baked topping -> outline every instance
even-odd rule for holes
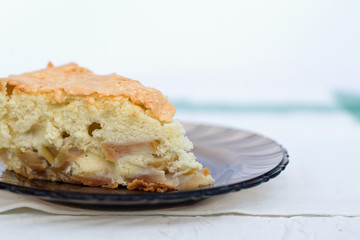
[[[147,182],[141,179],[136,179],[132,181],[127,187],[129,190],[133,190],[136,189],[146,191],[150,191],[154,192],[155,191],[160,192],[164,192],[174,190],[176,189],[168,185],[164,184],[149,182]]]
[[[8,78],[0,79],[6,81],[10,90],[17,89],[31,94],[44,93],[48,94],[53,101],[62,102],[65,96],[89,96],[88,102],[94,102],[94,97],[110,96],[111,97],[125,97],[135,104],[145,108],[149,112],[152,117],[160,121],[167,122],[171,120],[175,112],[175,107],[156,89],[143,86],[140,82],[114,74],[106,75],[97,75],[85,68],[81,67],[73,63],[57,67],[49,66],[45,69],[19,75],[10,75]]]

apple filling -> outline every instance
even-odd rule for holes
[[[89,151],[85,152],[75,147],[63,146],[58,150],[53,146],[43,146],[39,150],[34,149],[22,151],[20,150],[12,151],[9,149],[2,149],[0,153],[0,160],[4,161],[8,168],[13,170],[31,179],[42,179],[56,181],[61,180],[66,182],[77,183],[92,186],[103,186],[111,188],[116,188],[120,182],[129,183],[134,183],[127,186],[130,189],[143,189],[151,183],[160,186],[165,186],[160,189],[172,189],[173,182],[169,180],[168,172],[165,166],[169,160],[165,160],[156,155],[156,149],[158,141],[141,143],[125,144],[106,143],[102,144],[103,149],[103,154]],[[10,155],[15,157],[19,160],[21,167],[17,166],[9,166],[9,161],[7,161]],[[147,162],[136,162],[143,157],[147,159],[153,159],[153,161]],[[116,179],[116,169],[121,173],[120,179]],[[153,188],[146,187],[150,190]],[[140,180],[142,184],[138,184]]]
[[[96,161],[93,160],[95,155],[90,152],[85,152],[75,147],[64,146],[58,150],[55,147],[51,146],[49,147],[41,147],[40,151],[35,150],[37,149],[22,151],[18,150],[14,152],[10,150],[2,150],[0,154],[0,160],[3,161],[8,168],[17,172],[31,179],[35,178],[38,179],[52,180],[54,181],[61,180],[66,182],[83,184],[90,186],[104,186],[113,188],[117,186],[117,184],[114,185],[110,176],[109,176],[98,170],[105,169],[98,166],[94,166],[93,162],[97,162],[112,163],[102,160],[98,155]],[[15,156],[15,158],[19,160],[20,164],[14,164],[15,161],[9,161],[9,156]],[[111,165],[106,167],[111,170]]]
[[[105,153],[106,158],[110,161],[114,162],[123,157],[127,155],[131,155],[137,153],[137,154],[142,153],[154,153],[154,149],[155,143],[153,143],[154,141],[152,142],[142,143],[138,143],[122,144],[106,143],[102,144],[103,149]]]
[[[40,179],[81,184],[89,186],[101,186],[111,188],[116,188],[119,184],[126,185],[129,190],[138,189],[146,191],[156,191],[161,192],[179,189],[188,189],[197,187],[202,180],[209,174],[209,169],[204,169],[203,173],[197,172],[190,172],[179,175],[169,170],[171,163],[176,162],[178,158],[177,154],[172,153],[162,154],[158,152],[159,140],[149,142],[121,144],[111,143],[102,143],[102,151],[97,152],[89,150],[85,152],[73,146],[72,147],[65,145],[58,149],[53,146],[44,146],[39,149],[27,149],[26,151],[5,149],[0,150],[0,160],[4,161],[8,169],[12,170],[31,179]],[[18,159],[18,164],[13,163],[17,161],[8,161],[9,158]]]

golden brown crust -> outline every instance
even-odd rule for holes
[[[85,96],[112,97],[116,100],[116,97],[126,97],[133,103],[147,109],[152,117],[163,122],[167,122],[171,120],[175,112],[175,107],[157,90],[152,88],[144,87],[140,82],[114,74],[106,75],[97,75],[85,68],[81,67],[73,63],[54,68],[50,63],[48,68],[32,72],[19,75],[11,75],[7,78],[1,79],[11,85],[15,85],[18,90],[32,94],[45,93],[54,101],[61,102],[64,96]]]
[[[177,190],[173,187],[168,185],[152,182],[150,183],[145,181],[141,179],[136,179],[131,182],[131,183],[127,185],[127,188],[130,190],[139,190],[148,191],[155,192],[153,191],[162,192]]]
[[[2,82],[5,82],[5,79],[0,78],[0,92],[3,92],[5,89],[5,84]]]
[[[208,168],[204,168],[203,170],[203,174],[204,176],[208,176],[211,172]]]

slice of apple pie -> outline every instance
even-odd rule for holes
[[[145,87],[138,82],[115,74],[105,75],[96,75],[89,70],[72,63],[57,67],[50,63],[46,69],[0,79],[0,158],[5,164],[6,168],[31,179],[39,179],[113,188],[119,185],[125,186],[129,189],[137,189],[147,191],[165,191],[190,189],[209,184],[214,181],[209,174],[209,170],[196,161],[195,156],[191,153],[192,143],[184,136],[185,130],[177,120],[172,120],[176,108],[156,89]]]

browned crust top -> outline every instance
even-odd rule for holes
[[[131,183],[127,185],[127,188],[130,190],[139,190],[148,191],[155,192],[153,191],[162,192],[177,190],[173,187],[165,184],[163,184],[152,182],[147,182],[141,179],[136,179],[131,182]]]
[[[37,71],[26,73],[19,75],[11,75],[7,78],[1,79],[11,85],[17,86],[15,88],[24,92],[35,94],[40,93],[47,93],[51,99],[59,102],[63,101],[63,96],[87,96],[112,97],[116,100],[116,97],[123,97],[127,98],[133,103],[147,109],[152,117],[163,122],[167,122],[171,120],[175,112],[175,108],[173,104],[169,103],[165,97],[156,89],[143,86],[140,82],[114,74],[106,75],[97,75],[88,69],[81,67],[74,63],[71,63],[66,65],[54,67],[50,63],[47,68]]]

